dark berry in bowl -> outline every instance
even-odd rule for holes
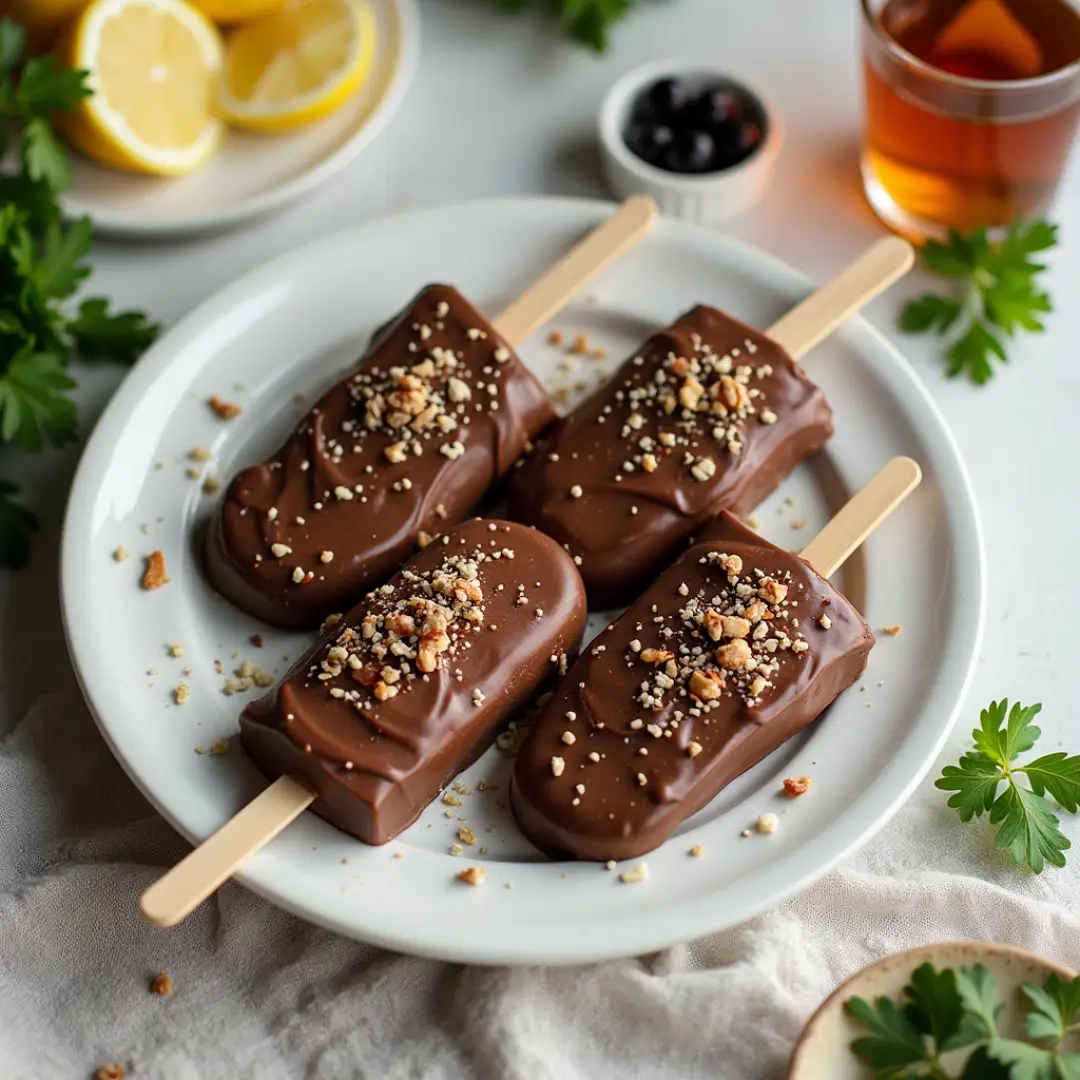
[[[673,143],[664,156],[663,166],[670,171],[682,173],[705,173],[715,169],[716,143],[712,135],[706,131],[696,130],[683,130],[676,133]]]
[[[664,78],[649,86],[635,105],[635,113],[641,119],[670,120],[685,109],[691,101],[691,94],[682,82],[673,78]]]
[[[741,100],[737,91],[732,86],[721,86],[704,91],[695,100],[692,106],[695,122],[707,129],[712,129],[737,124],[741,121],[743,109]]]
[[[753,155],[764,139],[768,128],[764,107],[750,91],[731,81],[715,81],[705,84],[665,77],[644,88],[633,102],[623,135],[624,141],[634,154],[654,167],[681,174],[702,174],[734,167]]]
[[[651,164],[659,165],[675,137],[672,129],[663,123],[644,122],[632,125],[627,131],[625,137],[628,146],[635,154]]]

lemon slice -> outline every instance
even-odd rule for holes
[[[246,21],[263,15],[281,5],[284,0],[192,0],[205,14],[219,24],[229,24]]]
[[[225,65],[219,99],[222,113],[233,125],[259,131],[281,131],[300,127],[327,117],[354,95],[370,71],[376,40],[376,19],[364,0],[288,0],[285,6],[234,31],[227,39]]]
[[[75,146],[94,159],[119,168],[158,175],[178,175],[192,171],[210,158],[219,146],[224,127],[214,114],[214,100],[223,57],[221,37],[214,26],[200,11],[181,0],[93,0],[71,29],[63,50],[70,65],[90,70],[94,93],[63,121],[64,133]]]

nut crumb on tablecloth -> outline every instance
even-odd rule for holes
[[[165,971],[160,971],[152,980],[149,988],[151,993],[160,996],[168,996],[172,994],[173,990],[173,983],[169,975]]]
[[[703,853],[703,847],[699,844],[694,844],[689,850],[689,855],[695,857],[700,857]]]
[[[114,1063],[101,1065],[96,1071],[94,1075],[94,1080],[122,1080],[126,1075],[126,1069],[122,1065]]]
[[[174,692],[174,697],[176,705],[184,705],[190,698],[191,694],[190,687],[184,681],[179,681],[176,686]]]
[[[635,883],[643,881],[647,879],[649,875],[647,864],[641,863],[636,866],[623,872],[619,876],[620,883]]]
[[[122,543],[113,551],[113,559],[117,562],[122,562],[126,560],[130,557],[130,552]]]
[[[471,886],[478,886],[482,884],[486,877],[486,872],[484,868],[480,867],[469,867],[456,875],[457,879]]]
[[[458,830],[458,838],[463,844],[474,847],[477,843],[477,838],[475,833],[470,827],[463,827]]]
[[[777,830],[779,823],[778,815],[770,812],[759,815],[757,822],[757,828],[760,833],[765,834],[774,834]]]
[[[897,636],[902,632],[903,626],[898,624],[893,626],[882,627],[882,632],[889,636]]]

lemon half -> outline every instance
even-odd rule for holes
[[[219,99],[222,114],[235,126],[269,132],[293,129],[325,118],[352,97],[363,83],[371,68],[377,32],[375,16],[364,0],[288,0],[282,8],[233,30],[228,39]]]
[[[70,65],[90,70],[94,93],[63,121],[65,136],[88,156],[113,167],[159,175],[178,175],[192,171],[211,157],[220,144],[223,126],[214,114],[214,102],[223,61],[222,41],[216,28],[201,12],[182,0],[93,0],[70,30],[63,50]]]

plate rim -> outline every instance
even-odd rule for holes
[[[301,173],[278,187],[219,209],[166,220],[132,220],[120,213],[94,208],[74,197],[70,189],[61,196],[62,209],[67,217],[90,216],[96,235],[110,239],[149,240],[191,237],[231,229],[280,209],[326,182],[349,165],[380,136],[402,106],[418,72],[421,53],[421,22],[417,0],[391,0],[400,30],[398,53],[388,86],[365,122],[335,150]]]
[[[921,750],[917,767],[906,765],[902,779],[892,776],[898,767],[894,758],[877,775],[877,782],[891,780],[892,798],[867,821],[860,821],[828,856],[755,900],[742,903],[734,916],[702,904],[681,906],[677,929],[642,914],[639,921],[650,923],[648,933],[636,928],[632,942],[617,934],[557,950],[548,941],[542,950],[521,940],[512,947],[476,940],[461,944],[450,935],[418,937],[408,930],[363,929],[362,936],[355,926],[291,900],[253,870],[237,872],[235,880],[281,908],[342,935],[406,953],[450,961],[498,965],[525,964],[571,965],[642,954],[714,933],[750,920],[808,887],[865,844],[897,813],[928,773],[947,740],[964,705],[976,667],[985,621],[986,595],[985,545],[971,481],[954,437],[931,394],[897,347],[862,316],[855,316],[840,332],[883,352],[929,418],[929,426],[953,468],[948,487],[941,487],[947,502],[961,509],[952,519],[950,551],[965,553],[955,568],[954,587],[968,598],[968,618],[954,631],[966,661],[962,674],[951,668],[940,691],[953,703],[932,744]],[[140,791],[173,827],[192,843],[202,838],[182,826],[129,767],[91,695],[88,673],[80,667],[71,586],[82,544],[75,524],[85,502],[84,520],[88,521],[92,491],[87,477],[108,458],[107,430],[132,407],[128,398],[142,393],[141,383],[154,380],[171,358],[170,339],[192,331],[214,310],[260,281],[317,255],[319,249],[357,243],[370,228],[391,229],[397,221],[464,212],[536,213],[538,205],[596,221],[616,208],[612,203],[591,199],[533,196],[473,200],[379,218],[308,242],[246,272],[189,312],[135,364],[103,411],[83,451],[65,510],[60,555],[60,600],[65,639],[83,696],[107,745]],[[769,275],[775,286],[795,293],[811,290],[812,281],[781,259],[740,240],[682,222],[664,220],[663,227],[677,234],[708,234],[718,249],[727,248],[737,262],[754,265]]]

